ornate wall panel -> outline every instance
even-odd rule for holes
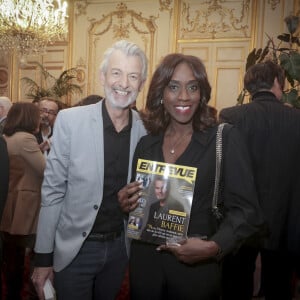
[[[205,1],[193,0],[187,1],[180,1],[180,18],[179,39],[204,38],[214,39],[219,38],[244,38],[250,36],[251,26],[251,14],[254,1],[246,0],[235,0],[231,1],[217,0],[207,0]]]

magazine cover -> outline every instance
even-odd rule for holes
[[[129,214],[127,233],[128,238],[138,239],[155,244],[176,243],[186,238],[190,216],[190,212],[192,204],[195,180],[196,178],[197,168],[159,162],[147,160],[139,159],[136,172],[136,180],[141,182],[143,187],[142,194],[139,200],[139,204],[136,209]]]

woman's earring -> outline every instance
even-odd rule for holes
[[[161,99],[160,102],[160,104],[163,104],[163,99]]]

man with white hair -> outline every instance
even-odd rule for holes
[[[130,105],[135,101],[146,80],[147,72],[147,60],[144,52],[135,44],[125,41],[119,41],[106,51],[100,69],[100,78],[105,94],[105,99],[95,104],[80,106],[60,111],[54,125],[51,150],[48,155],[42,188],[42,198],[35,249],[35,267],[32,278],[40,299],[44,300],[43,288],[47,279],[54,283],[57,299],[88,300],[111,300],[115,298],[121,286],[127,265],[128,257],[126,252],[124,215],[119,207],[117,193],[131,178],[131,167],[134,149],[139,140],[146,132],[138,113],[130,109]]]
[[[6,119],[8,112],[12,105],[12,103],[10,99],[7,97],[4,96],[0,97],[0,134],[2,134],[4,126],[6,122]]]

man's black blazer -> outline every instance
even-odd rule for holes
[[[280,247],[286,247],[287,242],[293,251],[300,253],[300,200],[299,196],[300,186],[299,182],[300,172],[300,112],[298,109],[289,107],[278,101],[273,93],[269,92],[259,92],[253,96],[251,103],[223,109],[220,113],[219,120],[234,124],[241,132],[244,137],[250,153],[259,200],[270,230],[270,235],[266,241],[265,248],[274,250]]]

